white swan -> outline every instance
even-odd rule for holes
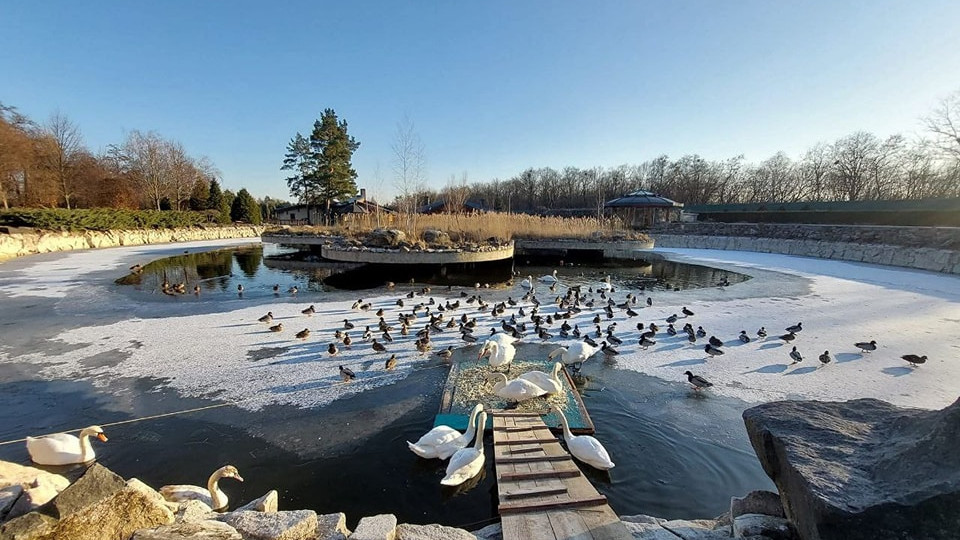
[[[476,476],[483,469],[484,459],[483,436],[487,416],[485,412],[480,412],[479,415],[477,436],[474,446],[460,449],[451,458],[446,470],[446,475],[441,481],[441,485],[452,486],[457,486]]]
[[[548,359],[553,359],[560,355],[560,360],[566,365],[575,365],[574,369],[579,369],[580,365],[601,349],[593,346],[585,342],[580,341],[572,344],[566,347],[559,347],[548,354]]]
[[[552,275],[545,275],[538,278],[539,282],[551,283],[555,283],[558,281],[557,274],[557,270],[553,270]]]
[[[519,379],[507,380],[506,376],[502,373],[492,373],[488,375],[488,379],[496,381],[493,388],[493,393],[505,400],[509,401],[520,402],[536,398],[545,394],[546,392],[543,388],[531,382],[524,379]]]
[[[518,341],[517,339],[508,334],[501,332],[497,332],[497,333],[490,335],[486,342],[495,342],[499,345],[512,345]]]
[[[100,426],[93,425],[81,430],[79,437],[64,433],[49,435],[35,438],[31,437],[26,437],[26,446],[31,459],[34,463],[45,465],[63,465],[85,463],[95,459],[95,452],[88,438],[94,436],[104,443],[108,440]]]
[[[550,409],[558,415],[562,423],[564,437],[568,449],[573,456],[579,460],[595,468],[602,470],[609,470],[615,466],[606,450],[600,442],[595,438],[589,435],[579,436],[575,436],[570,432],[567,420],[561,410],[555,406]]]
[[[520,284],[521,287],[527,289],[532,289],[533,287],[533,281],[532,276],[528,275],[526,279],[522,280]]]
[[[218,482],[220,478],[233,478],[243,483],[243,479],[236,468],[230,464],[218,469],[209,477],[206,489],[192,485],[169,485],[163,486],[157,491],[169,502],[180,502],[190,500],[198,500],[217,510],[226,508],[228,504],[228,497],[223,491],[219,489]]]
[[[486,341],[478,356],[478,360],[484,356],[490,355],[489,363],[492,368],[497,368],[503,366],[509,367],[516,354],[516,348],[511,344],[492,339]]]
[[[483,405],[478,403],[470,413],[467,430],[462,434],[458,431],[446,425],[436,426],[425,434],[415,443],[407,442],[409,449],[421,458],[430,459],[437,458],[442,460],[450,457],[457,451],[467,446],[474,437],[476,430],[475,420],[477,416],[483,409]]]
[[[527,372],[519,376],[518,379],[523,379],[533,383],[545,391],[546,394],[555,394],[560,392],[563,388],[558,376],[559,372],[562,368],[561,362],[555,362],[551,375],[541,371],[533,371]]]
[[[599,289],[597,290],[611,290],[612,288],[611,279],[611,275],[607,275],[603,281],[601,281],[597,288]]]

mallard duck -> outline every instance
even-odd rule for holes
[[[268,324],[272,322],[273,318],[272,310],[265,315],[259,318],[258,321],[259,322]]]
[[[709,343],[715,347],[721,347],[724,345],[723,341],[718,338],[714,336],[710,336],[709,340]]]
[[[309,307],[301,311],[301,313],[308,316],[308,317],[313,315],[314,314],[316,310],[314,305],[310,305]]]
[[[483,405],[478,403],[469,414],[467,429],[463,434],[449,426],[443,425],[434,427],[418,439],[416,443],[407,441],[409,449],[418,456],[425,459],[447,459],[459,450],[467,446],[474,437],[477,428],[476,423],[478,415],[483,411]]]
[[[704,388],[708,388],[714,385],[710,382],[703,377],[698,375],[694,375],[691,371],[685,371],[688,381],[692,386],[695,391],[699,391]]]
[[[163,486],[158,490],[165,500],[172,502],[181,502],[191,500],[198,500],[208,505],[211,509],[220,510],[228,507],[228,498],[224,492],[219,489],[218,482],[220,478],[231,478],[243,483],[243,479],[236,468],[230,464],[218,469],[209,477],[206,489],[191,485],[169,485]]]
[[[350,337],[348,333],[345,332],[343,336],[342,342],[343,344],[346,348],[350,348],[353,342],[352,338]]]
[[[350,330],[355,328],[355,325],[347,319],[344,319],[343,329],[346,330]]]
[[[757,336],[761,338],[763,338],[767,337],[767,332],[765,329],[765,327],[761,327],[757,332]]]
[[[606,341],[601,341],[601,350],[607,358],[611,359],[618,355],[619,355],[619,351],[612,347],[608,345]]]
[[[925,363],[927,360],[927,355],[920,356],[913,354],[907,354],[900,357],[909,363],[916,368],[917,365]]]
[[[395,354],[391,354],[390,358],[386,360],[385,365],[385,369],[389,371],[389,370],[393,370],[396,367],[397,363],[397,359]]]
[[[108,440],[100,426],[92,425],[80,431],[79,437],[65,433],[61,433],[38,437],[26,437],[26,447],[31,459],[35,463],[42,465],[64,465],[85,463],[94,460],[96,456],[89,439],[92,435],[102,442],[106,442]]]
[[[339,373],[343,381],[346,382],[356,379],[356,376],[354,372],[348,368],[346,368],[340,364],[339,369]]]
[[[677,314],[673,314],[668,317],[664,320],[669,324],[671,324],[677,322],[678,318]]]
[[[790,358],[793,360],[792,365],[797,363],[802,362],[803,358],[800,352],[798,351],[796,346],[794,346],[789,354]]]
[[[779,340],[780,339],[789,343],[796,339],[796,335],[791,332],[787,332],[789,333],[779,336]]]
[[[449,361],[452,357],[453,351],[453,346],[448,346],[447,348],[436,353],[436,355],[445,361]]]
[[[683,307],[681,311],[685,316],[689,317],[694,315],[694,312],[690,310],[686,307]]]
[[[452,486],[457,486],[476,476],[483,469],[484,459],[483,435],[487,417],[486,413],[481,411],[478,416],[478,428],[474,446],[460,449],[453,454],[447,467],[445,476],[441,481],[441,485]]]
[[[673,324],[668,324],[668,326],[666,330],[666,333],[671,336],[673,336],[677,335],[677,330],[674,328]]]
[[[330,343],[328,346],[328,352],[331,356],[335,356],[337,355],[339,351],[335,343]]]
[[[385,346],[378,342],[376,338],[374,338],[371,346],[372,346],[373,350],[377,352],[386,352],[386,348]]]
[[[310,333],[311,333],[309,329],[306,328],[296,333],[296,338],[303,340],[305,340],[309,337]]]
[[[639,344],[644,350],[650,346],[655,345],[656,341],[649,338],[647,334],[643,334],[639,340]]]
[[[877,343],[874,339],[869,342],[861,342],[855,343],[855,347],[861,350],[861,352],[871,352],[877,349]]]
[[[739,337],[739,340],[744,343],[748,343],[751,341],[745,330],[741,330]]]
[[[795,325],[790,326],[785,329],[785,330],[790,333],[798,333],[802,331],[802,322],[799,322]]]
[[[705,353],[711,357],[713,357],[725,354],[723,350],[714,346],[710,344],[706,344],[704,348]]]
[[[832,360],[832,358],[828,350],[826,350],[818,357],[820,362],[824,365],[829,364]]]
[[[696,332],[697,337],[702,338],[707,336],[707,335],[706,331],[701,327],[703,326],[698,326]]]
[[[283,324],[281,323],[276,324],[278,325],[270,326],[269,329],[272,332],[278,333],[283,331]]]
[[[615,465],[610,458],[609,454],[600,442],[594,437],[588,435],[578,436],[574,436],[570,431],[568,423],[562,411],[557,406],[552,406],[551,411],[555,413],[560,419],[563,429],[563,434],[567,448],[572,456],[578,460],[600,470],[607,470],[612,469]]]

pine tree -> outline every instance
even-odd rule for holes
[[[231,219],[231,211],[233,203],[237,196],[231,190],[227,190],[223,192],[221,204],[219,210],[220,210],[219,223],[230,223]]]
[[[213,179],[210,183],[208,195],[206,201],[206,208],[213,210],[220,210],[223,202],[223,195],[218,181]]]
[[[198,178],[195,182],[189,198],[189,208],[196,211],[206,209],[211,186],[208,186],[207,181],[202,178]]]
[[[259,205],[245,188],[239,191],[232,203],[230,217],[232,221],[248,223],[255,225],[261,225],[262,219]]]
[[[294,172],[287,180],[291,195],[308,204],[329,204],[332,200],[352,195],[357,191],[356,181],[357,175],[351,164],[352,155],[361,144],[348,134],[347,121],[338,119],[333,109],[326,109],[320,119],[316,120],[309,138],[305,138],[299,133],[289,142],[282,169]]]

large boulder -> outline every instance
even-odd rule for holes
[[[241,533],[244,540],[313,540],[317,537],[318,523],[317,514],[311,510],[266,512],[247,511],[231,512],[222,515],[220,519]]]
[[[86,508],[124,489],[127,485],[124,479],[100,464],[94,463],[84,472],[82,476],[60,492],[56,497],[43,507],[40,511],[55,518],[60,519]]]
[[[395,540],[396,536],[397,518],[392,514],[381,514],[362,518],[350,538],[352,540]]]
[[[264,512],[276,512],[278,509],[278,492],[275,490],[271,490],[261,497],[235,509],[235,511],[241,511],[246,510]]]
[[[392,247],[406,241],[406,235],[403,231],[396,229],[388,229],[378,228],[369,233],[364,240],[364,245],[374,247]]]
[[[243,540],[242,536],[235,529],[223,522],[210,520],[200,522],[190,523],[186,522],[160,526],[155,528],[137,530],[130,540]]]
[[[741,515],[748,514],[759,514],[783,518],[785,515],[779,494],[768,491],[758,490],[749,493],[743,497],[731,497],[730,511],[729,513],[731,518],[735,518]]]
[[[960,451],[960,400],[940,411],[899,408],[879,400],[861,399],[847,402],[789,401],[768,403],[746,410],[743,416],[751,442],[765,471],[778,487],[785,512],[803,540],[904,538],[923,540],[957,538],[960,530]]]
[[[396,528],[396,540],[477,540],[477,536],[461,529],[434,524],[423,525],[399,524]]]
[[[69,485],[69,481],[64,476],[47,472],[33,467],[20,465],[12,462],[0,461],[0,489],[4,490],[0,497],[0,518],[9,520],[32,511],[48,502]]]
[[[7,514],[24,491],[22,486],[18,484],[0,488],[0,522],[4,521]]]
[[[423,231],[422,236],[423,240],[429,245],[434,246],[447,247],[451,245],[452,243],[451,237],[445,231],[439,230],[429,229]]]

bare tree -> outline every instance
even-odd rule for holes
[[[928,117],[922,119],[927,128],[934,136],[932,143],[937,150],[945,157],[960,161],[960,89],[941,100]]]
[[[143,133],[137,130],[128,133],[127,139],[122,146],[116,148],[118,156],[123,164],[124,170],[131,174],[155,209],[160,210],[163,199],[169,196],[171,181],[168,142],[154,132]]]
[[[398,190],[401,206],[401,210],[410,215],[416,211],[417,203],[415,195],[422,187],[425,179],[426,165],[426,158],[425,147],[420,137],[417,133],[413,122],[408,116],[404,116],[397,124],[393,142],[391,146],[393,154],[393,167],[395,186]]]
[[[83,140],[78,126],[69,119],[66,115],[56,110],[50,118],[44,128],[44,132],[48,135],[51,146],[50,150],[47,154],[47,165],[55,178],[62,198],[67,209],[71,209],[71,198],[74,193],[73,181],[74,177],[74,164],[79,153],[84,150]]]

